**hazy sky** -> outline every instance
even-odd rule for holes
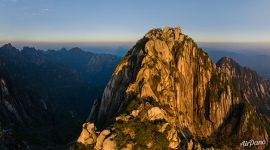
[[[185,33],[189,35],[197,41],[220,42],[244,42],[257,41],[270,42],[270,0],[226,0],[222,1],[214,0],[127,0],[32,0],[0,0],[0,41],[9,42],[19,41],[44,42],[94,42],[98,41],[102,42],[107,41],[135,41],[140,38],[150,29],[155,27],[172,26],[181,26]]]

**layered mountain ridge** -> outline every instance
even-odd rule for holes
[[[269,102],[270,92],[270,81],[260,76],[254,71],[246,67],[242,67],[236,62],[232,59],[230,58],[224,57],[217,62],[217,66],[225,73],[229,76],[232,83],[238,92],[239,92],[240,96],[254,106],[256,106],[256,111],[257,111],[265,115],[270,116],[270,106]]]
[[[24,47],[21,51],[9,44],[0,47],[0,134],[2,131],[11,131],[29,144],[34,144],[42,147],[59,145],[64,146],[73,139],[75,135],[79,133],[79,127],[81,123],[85,121],[89,112],[89,109],[96,98],[100,96],[116,65],[120,60],[117,56],[101,54],[96,54],[84,51],[78,48],[74,48],[69,50],[50,50],[46,51],[40,50],[30,47]],[[1,148],[1,143],[5,143],[0,141],[0,150]]]
[[[78,140],[77,148],[84,148],[88,147],[98,149],[197,149],[206,148],[223,149],[240,148],[240,142],[251,139],[264,141],[268,143],[269,138],[269,129],[267,125],[269,122],[270,88],[269,81],[265,80],[257,75],[254,71],[242,67],[232,60],[228,58],[221,59],[216,66],[208,56],[191,38],[184,34],[179,27],[173,28],[167,27],[163,29],[154,29],[150,31],[131,48],[115,70],[110,81],[107,85],[100,101],[96,101],[89,117],[89,122],[83,125],[83,129]],[[255,149],[265,149],[267,144],[253,147]]]

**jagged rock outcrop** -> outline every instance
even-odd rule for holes
[[[269,89],[269,83],[264,84],[256,81],[259,78],[250,77],[251,80],[240,81],[236,84],[232,73],[234,68],[228,68],[225,64],[219,63],[217,67],[203,50],[199,48],[195,42],[186,35],[183,34],[181,28],[171,28],[167,27],[163,29],[154,29],[150,31],[132,47],[117,67],[105,89],[100,103],[93,110],[97,110],[88,118],[96,118],[89,121],[96,123],[95,124],[99,130],[107,129],[111,129],[111,134],[116,134],[113,138],[118,149],[129,147],[131,149],[145,148],[150,149],[194,149],[207,148],[212,149],[216,148],[227,149],[235,148],[240,146],[240,141],[254,137],[268,142],[269,136],[269,129],[268,132],[265,125],[269,120],[269,116],[263,115],[256,111],[257,103],[250,103],[244,95],[249,94],[250,98],[253,98],[253,94],[245,90],[239,96],[239,92],[245,88],[252,88],[249,86],[254,82],[258,82],[258,86],[262,85],[261,91],[254,89],[259,98],[258,101],[262,101],[269,104],[269,96],[261,97],[260,94],[265,95]],[[261,126],[256,126],[253,114],[261,121]],[[242,76],[251,76],[247,73],[243,73]],[[260,145],[259,148],[265,148],[267,145]],[[243,84],[240,82],[246,82],[247,87]]]
[[[79,138],[77,141],[81,143],[85,143],[85,144],[89,145],[93,144],[97,142],[97,136],[95,132],[96,130],[94,125],[93,123],[91,124],[85,124],[83,125],[83,129]]]
[[[81,143],[85,145],[90,145],[90,148],[98,150],[115,150],[116,148],[116,143],[114,139],[116,135],[115,134],[111,134],[111,131],[109,130],[103,130],[102,132],[98,132],[93,123],[87,123],[83,125],[83,129],[77,141],[79,143]],[[86,149],[86,147],[82,146],[81,149]]]
[[[265,79],[261,77],[254,71],[246,67],[242,67],[236,62],[230,58],[224,57],[217,62],[217,66],[225,73],[230,77],[232,83],[236,89],[236,91],[239,91],[239,95],[248,102],[255,106],[257,111],[265,115],[270,116],[270,81]]]
[[[245,141],[247,141],[243,139],[249,139],[258,140],[265,139],[266,145],[268,144],[267,148],[264,146],[255,147],[252,149],[269,149],[270,128],[268,125],[270,122],[270,88],[270,81],[265,79],[260,76],[254,71],[246,67],[242,67],[236,62],[230,58],[224,57],[217,62],[217,65],[221,71],[227,74],[234,88],[235,95],[237,95],[241,98],[241,102],[232,112],[232,113],[220,129],[220,133],[228,137],[232,137],[235,141],[242,142],[239,140],[237,140],[237,137]]]

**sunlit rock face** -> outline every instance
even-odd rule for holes
[[[221,148],[228,149],[239,146],[238,141],[244,140],[247,136],[242,137],[247,129],[251,130],[250,137],[257,137],[267,141],[269,132],[264,126],[247,128],[248,122],[254,123],[247,118],[253,113],[257,114],[253,105],[239,94],[239,88],[236,88],[242,81],[236,84],[232,80],[233,76],[231,72],[232,68],[225,69],[221,66],[217,67],[203,50],[199,48],[195,42],[182,32],[181,28],[171,28],[167,27],[163,29],[154,29],[150,31],[132,47],[120,63],[114,72],[111,79],[105,88],[102,99],[98,102],[92,110],[89,121],[94,123],[101,130],[110,130],[111,140],[115,142],[117,148],[124,148],[135,149],[139,148],[158,149],[166,148],[175,149]],[[265,93],[270,90],[263,86],[258,92]],[[262,124],[266,123],[267,117],[262,117],[258,113],[258,117],[263,120]],[[235,140],[236,142],[230,144],[230,140]],[[262,136],[256,136],[259,131]],[[229,136],[234,137],[234,139],[230,139]],[[261,146],[263,149],[266,145]],[[245,82],[252,82],[252,80]]]
[[[196,44],[187,36],[181,33],[181,28],[164,28],[163,30],[159,29],[153,29],[131,49],[124,59],[122,63],[117,67],[111,80],[105,89],[98,115],[97,123],[101,125],[104,120],[107,121],[124,108],[128,101],[130,95],[135,95],[142,99],[151,97],[162,105],[167,105],[175,113],[173,123],[180,128],[184,128],[188,126],[190,130],[198,133],[211,134],[213,129],[219,127],[229,111],[232,104],[232,96],[230,86],[226,82],[225,76],[220,75],[215,66],[204,51],[198,48]],[[218,83],[209,84],[213,76],[223,84],[224,88],[216,98],[211,98],[211,93],[218,88]],[[207,95],[209,100],[207,105],[205,101]],[[195,130],[200,130],[199,132]]]

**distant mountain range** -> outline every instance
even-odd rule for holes
[[[17,49],[10,44],[6,44],[0,48],[0,91],[1,95],[0,100],[0,127],[4,130],[15,130],[17,136],[23,140],[27,141],[30,145],[35,144],[41,146],[60,145],[64,145],[72,140],[78,133],[82,122],[86,119],[93,102],[96,98],[101,97],[102,92],[110,78],[113,71],[120,60],[119,57],[107,54],[95,54],[90,52],[86,52],[78,48],[44,51],[29,47],[25,47],[21,50]]]
[[[232,58],[237,61],[237,62],[243,66],[246,66],[255,70],[261,75],[266,78],[270,79],[270,47],[267,48],[268,45],[259,46],[258,44],[242,43],[246,45],[244,46],[239,43],[235,44],[235,43],[223,43],[218,44],[208,43],[207,44],[203,43],[198,44],[203,46],[202,47],[209,55],[213,60],[215,62],[216,62],[220,59],[225,56]],[[124,57],[124,56],[128,50],[132,45],[116,47],[111,48],[95,47],[88,48],[87,50],[98,53],[104,53],[116,55],[120,57]],[[258,51],[255,50],[258,49]],[[268,50],[269,52],[266,51]]]
[[[206,50],[209,55],[213,60],[215,62],[216,62],[221,58],[225,56],[228,57],[232,58],[237,61],[237,62],[243,66],[246,66],[254,70],[255,70],[261,75],[266,78],[270,79],[270,56],[268,55],[257,55],[253,53],[246,53],[246,54],[234,52],[226,51],[217,51],[206,48]]]
[[[192,39],[181,33],[180,29],[169,28],[164,30],[156,29],[149,32],[146,37],[140,40],[125,54],[128,48],[123,46],[116,49],[87,49],[87,52],[77,47],[69,49],[51,50],[44,51],[29,47],[24,47],[21,51],[10,44],[4,44],[0,49],[0,148],[20,149],[30,147],[36,149],[44,148],[65,149],[66,144],[71,141],[78,135],[82,124],[90,113],[88,121],[94,122],[99,129],[107,128],[113,121],[117,134],[114,129],[112,135],[120,134],[116,140],[123,146],[129,142],[121,138],[125,133],[122,127],[129,126],[143,135],[145,132],[150,135],[153,131],[164,143],[155,143],[157,147],[165,148],[163,144],[172,147],[186,147],[181,143],[177,143],[175,134],[178,128],[171,128],[173,122],[169,122],[170,131],[166,132],[166,136],[173,135],[172,139],[166,139],[164,135],[157,133],[155,125],[164,125],[167,116],[160,120],[142,121],[146,130],[139,130],[141,123],[138,119],[150,117],[144,114],[154,114],[158,111],[171,115],[172,110],[179,111],[180,115],[172,116],[177,118],[185,114],[187,118],[182,118],[182,122],[189,118],[188,112],[176,110],[183,107],[189,103],[172,104],[168,99],[176,89],[173,87],[182,87],[178,82],[183,82],[187,83],[194,80],[193,87],[193,96],[202,97],[197,90],[203,89],[198,81],[210,80],[204,92],[210,97],[204,99],[204,114],[197,113],[197,117],[205,127],[209,125],[206,120],[221,122],[223,116],[218,116],[212,113],[214,105],[220,100],[224,100],[224,94],[229,99],[236,100],[232,114],[228,114],[232,120],[224,121],[224,129],[207,139],[199,137],[186,139],[186,144],[190,144],[194,147],[199,145],[203,147],[218,147],[223,144],[229,147],[234,146],[222,141],[212,142],[213,138],[224,140],[220,135],[226,130],[230,130],[234,134],[244,135],[244,133],[234,129],[243,126],[233,121],[237,121],[248,116],[248,113],[238,117],[237,113],[245,110],[245,114],[256,110],[260,113],[250,117],[261,118],[261,129],[270,130],[264,128],[265,118],[269,113],[269,82],[260,77],[253,69],[266,78],[270,79],[270,56],[251,53],[245,54],[233,52],[214,50],[210,48],[205,48],[207,53],[203,52]],[[192,74],[188,69],[177,72],[175,66],[177,61],[183,61],[180,66],[186,63],[195,64]],[[137,141],[132,140],[131,144],[140,144],[144,149],[147,144],[138,137]],[[190,60],[187,58],[192,58],[190,46],[198,50],[195,58]],[[210,67],[211,77],[206,74],[202,75],[197,66],[207,72]],[[227,100],[222,113],[228,112],[227,108],[233,106]],[[196,133],[198,125],[191,123],[192,128],[189,132]],[[178,44],[175,45],[167,41],[172,39],[172,33]],[[209,58],[213,60],[220,69],[220,71],[213,69],[213,64]],[[131,116],[135,117],[130,120],[132,124],[121,124]],[[88,127],[93,125],[88,123],[83,129],[83,136]],[[129,101],[135,97],[140,98],[141,102]],[[160,33],[160,41],[156,41],[156,33]],[[221,72],[229,76],[229,80],[224,79]],[[215,131],[216,127],[211,127],[207,132]],[[165,52],[167,48],[171,51],[175,50],[172,54]],[[241,67],[234,60],[247,67]],[[133,94],[126,94],[127,91],[133,91]],[[136,116],[137,112],[142,112],[142,115]],[[147,106],[147,112],[141,108]],[[99,132],[95,132],[95,136],[99,136]],[[250,130],[256,130],[253,125]],[[116,116],[119,121],[114,122]],[[100,52],[98,54],[89,51]],[[166,62],[172,59],[172,63]],[[158,102],[152,101],[158,98]],[[103,52],[113,54],[102,54]],[[234,138],[240,140],[239,136]],[[246,80],[241,79],[246,76]],[[150,78],[146,82],[145,78]],[[154,45],[150,41],[154,41]],[[223,57],[229,57],[233,59]]]
[[[87,50],[92,52],[97,53],[110,54],[115,55],[121,57],[123,57],[131,46],[133,45],[131,44],[127,44],[123,46],[116,46],[118,47],[112,46],[106,46],[108,47],[102,46],[90,47],[86,47]]]

